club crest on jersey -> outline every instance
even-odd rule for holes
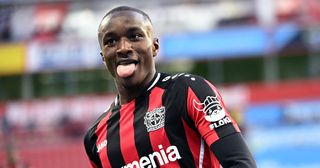
[[[144,119],[144,124],[146,125],[148,133],[149,132],[154,131],[159,129],[163,127],[164,127],[165,119],[165,107],[163,106],[159,107],[161,108],[156,108],[151,111],[149,111],[145,114]]]
[[[205,115],[205,119],[210,122],[215,122],[220,120],[224,118],[226,114],[225,110],[224,110],[219,101],[217,97],[218,96],[207,96],[204,102],[197,102],[194,98],[193,101],[193,106],[199,111],[203,112]]]

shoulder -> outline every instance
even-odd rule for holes
[[[106,116],[107,112],[104,112],[89,128],[85,134],[84,138],[85,144],[89,142],[95,135],[96,130],[98,125],[105,116]]]
[[[84,145],[85,151],[87,155],[90,160],[92,165],[95,165],[92,167],[102,167],[101,162],[99,158],[98,149],[96,145],[96,143],[98,139],[97,130],[102,120],[103,123],[103,119],[108,115],[109,111],[110,110],[106,111],[92,124],[92,125],[88,130],[85,135],[84,138]]]
[[[182,86],[188,87],[186,86],[198,85],[206,81],[203,77],[196,75],[188,73],[184,73],[170,74],[166,74],[162,73],[159,81],[160,85],[162,85],[166,86],[167,85],[183,87]]]
[[[103,111],[105,112],[101,114],[98,118],[99,119],[96,119],[86,132],[84,136],[84,142],[85,146],[87,146],[91,144],[93,140],[94,142],[97,136],[96,133],[97,128],[100,123],[107,115],[110,111],[114,103],[109,107],[109,109],[105,111]]]

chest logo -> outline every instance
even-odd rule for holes
[[[164,127],[165,119],[165,108],[166,107],[162,106],[161,107],[153,109],[152,111],[149,111],[145,114],[144,119],[144,124],[146,125],[148,133],[149,132],[154,131],[159,129],[163,127]]]
[[[207,96],[204,102],[198,103],[194,98],[193,101],[193,106],[199,111],[203,112],[205,115],[205,119],[210,122],[215,122],[220,120],[224,118],[226,114],[226,113],[217,97],[215,96]]]

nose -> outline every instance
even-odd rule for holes
[[[121,38],[118,44],[118,47],[116,52],[119,57],[128,57],[132,52],[132,48],[131,43],[127,40],[129,39]]]

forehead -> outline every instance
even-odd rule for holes
[[[103,19],[100,24],[99,29],[99,33],[103,33],[112,32],[120,29],[134,27],[143,29],[147,30],[151,30],[151,24],[142,14],[132,11],[117,11],[115,12],[110,14]]]

